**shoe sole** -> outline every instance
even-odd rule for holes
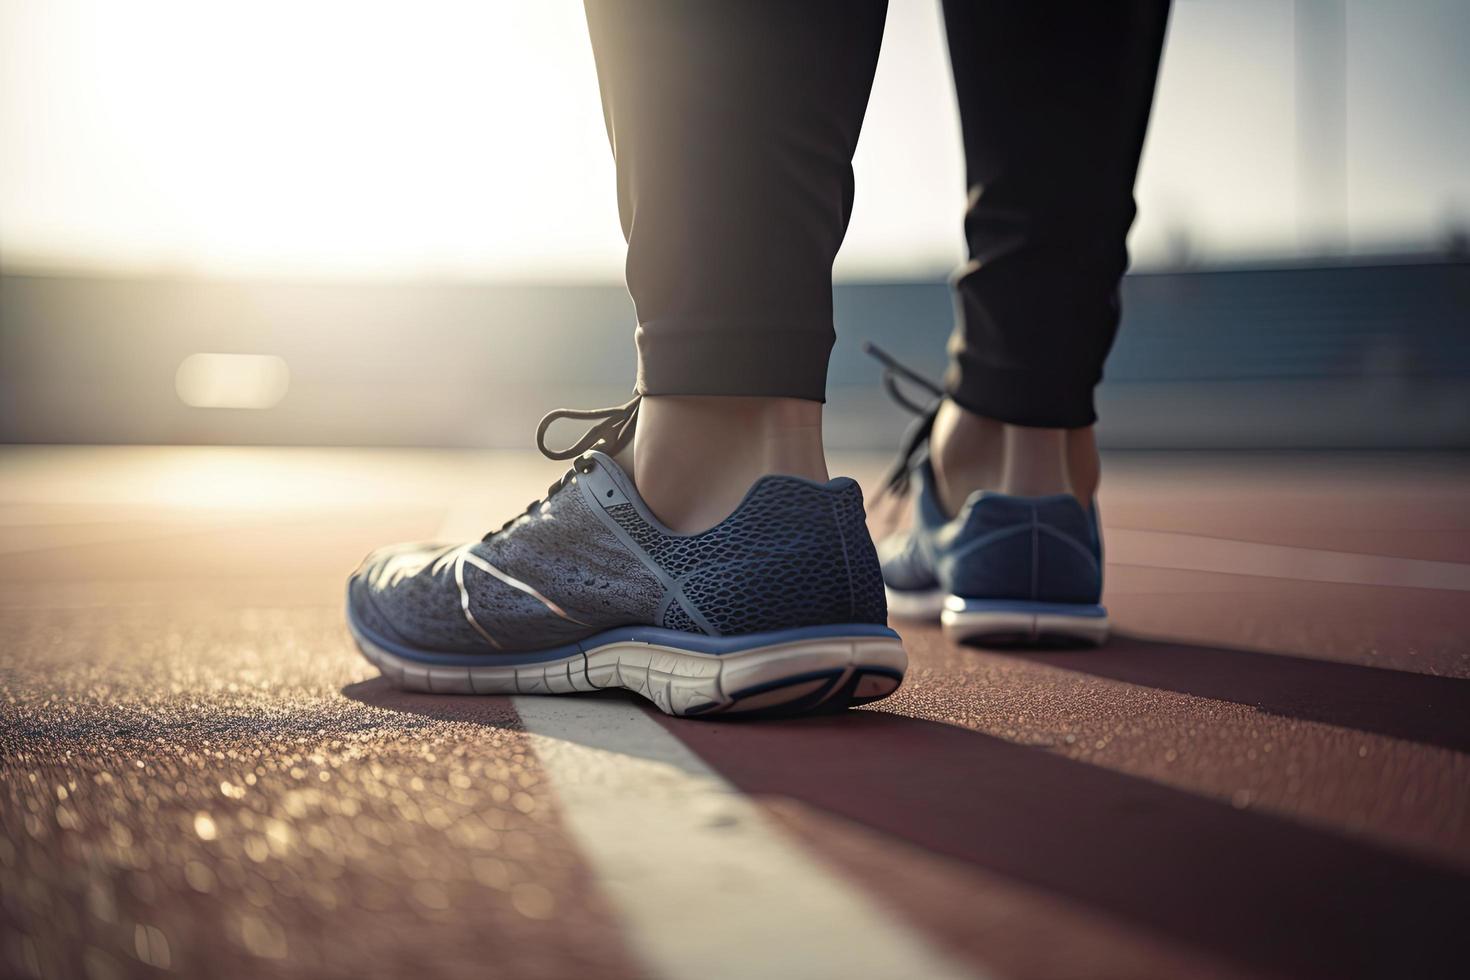
[[[1060,647],[1099,646],[1106,642],[1110,631],[1110,621],[1104,606],[1090,604],[1046,603],[1017,600],[989,600],[969,599],[937,590],[918,592],[886,589],[890,613],[896,617],[940,621],[947,639],[965,644],[1010,647]]]
[[[829,626],[720,638],[690,635],[654,627],[614,629],[562,649],[518,654],[446,654],[410,650],[375,636],[355,621],[349,608],[348,625],[361,652],[391,682],[404,690],[437,694],[561,695],[621,688],[643,696],[667,714],[684,717],[720,715],[789,715],[833,712],[885,698],[899,687],[907,667],[907,656],[896,632],[872,625]]]
[[[948,594],[943,589],[923,590],[899,590],[884,586],[888,612],[893,618],[929,621],[940,619]]]
[[[953,641],[976,645],[1040,647],[1093,647],[1102,645],[1108,637],[1110,624],[1105,608],[1094,604],[1048,603],[1006,600],[977,600],[951,595],[946,597],[940,619],[946,636]]]

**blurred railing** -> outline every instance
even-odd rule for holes
[[[366,282],[325,284],[7,276],[0,277],[0,442],[332,444],[529,447],[533,422],[553,406],[605,404],[624,399],[632,383],[631,304],[619,285]],[[1135,448],[1470,448],[1470,261],[1458,256],[1424,258],[1134,274],[1124,282],[1125,321],[1100,395],[1106,444]],[[888,448],[906,421],[877,393],[875,366],[857,351],[868,338],[938,375],[952,312],[944,282],[840,284],[835,293],[839,338],[830,373],[829,441],[838,448]],[[209,361],[189,361],[187,390],[181,388],[180,365],[200,353],[271,355],[239,362],[241,372],[269,366],[273,395],[258,408],[198,407]],[[224,392],[252,382],[244,376],[222,379]],[[278,358],[290,374],[282,390]]]

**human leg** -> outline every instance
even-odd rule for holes
[[[1127,265],[1126,234],[1136,212],[1132,192],[1157,73],[1168,9],[1164,0],[1070,6],[948,0],[945,19],[963,130],[970,192],[965,224],[969,259],[956,278],[958,322],[950,344],[949,399],[931,451],[942,499],[954,511],[973,490],[987,488],[1009,493],[1071,492],[1087,503],[1095,493],[1098,469],[1091,426],[1097,421],[1092,397],[1120,319],[1116,287]],[[976,456],[1000,455],[999,467],[975,467]]]
[[[915,486],[914,526],[881,546],[890,611],[940,619],[953,638],[991,642],[1101,642],[1109,630],[1102,595],[1102,537],[1093,501],[1100,470],[1093,434],[1093,391],[1118,325],[1117,286],[1127,264],[1126,233],[1135,213],[1132,191],[1163,38],[1168,3],[1158,1],[1068,6],[948,0],[945,15],[964,136],[970,194],[965,226],[970,258],[956,278],[958,320],[950,345],[951,365],[943,390],[882,358],[895,371],[943,396],[906,442],[905,471],[894,487]]]
[[[609,134],[616,159],[620,216],[628,243],[627,282],[637,310],[638,391],[643,397],[633,456],[634,478],[655,512],[679,530],[697,530],[729,512],[756,477],[774,472],[826,479],[819,432],[828,358],[833,341],[831,267],[851,214],[854,192],[851,164],[877,60],[886,8],[884,0],[714,3],[589,0],[586,5]]]

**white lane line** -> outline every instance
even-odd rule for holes
[[[1117,529],[1107,529],[1104,536],[1108,564],[1224,573],[1319,582],[1462,591],[1470,591],[1470,564],[1302,548],[1170,532]]]
[[[972,978],[978,974],[925,941],[860,891],[809,857],[744,796],[637,706],[623,701],[518,696],[513,699],[542,766],[561,803],[563,819],[603,891],[624,924],[630,945],[654,977],[715,980],[756,977],[805,978]]]

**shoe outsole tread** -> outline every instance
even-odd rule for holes
[[[418,662],[394,653],[349,615],[348,626],[361,652],[391,682],[404,690],[435,694],[564,695],[622,688],[648,699],[664,713],[681,717],[801,715],[834,712],[884,698],[899,688],[908,660],[898,636],[833,636],[761,645],[759,635],[748,637],[749,647],[737,652],[713,654],[633,640],[617,640],[599,645],[587,645],[558,660],[515,664],[469,663],[458,665]]]

